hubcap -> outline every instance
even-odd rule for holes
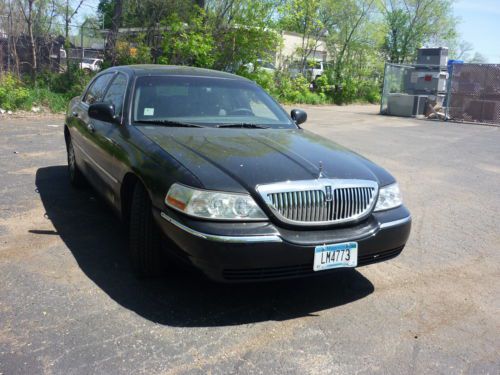
[[[74,177],[75,167],[75,159],[73,147],[71,143],[70,142],[68,149],[68,166],[70,177],[72,178]]]

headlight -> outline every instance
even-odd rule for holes
[[[402,203],[402,199],[399,187],[397,183],[396,183],[380,188],[378,200],[374,211],[380,211],[394,208],[400,206]]]
[[[246,194],[230,193],[214,191],[201,190],[174,183],[169,190],[165,198],[165,204],[186,214],[197,217],[218,220],[238,220],[242,221],[249,220],[267,220],[266,216],[250,195]]]

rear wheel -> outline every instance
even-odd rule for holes
[[[75,187],[79,188],[85,185],[85,178],[76,163],[76,159],[74,149],[71,138],[67,139],[67,151],[68,169],[69,179],[71,184]]]
[[[164,258],[162,252],[162,237],[159,229],[152,215],[152,206],[147,192],[141,183],[137,183],[134,188],[130,211],[129,226],[129,254],[133,269],[139,277],[153,277],[159,275],[164,266]]]

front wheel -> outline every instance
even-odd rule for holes
[[[147,192],[141,183],[137,183],[133,192],[130,212],[129,225],[129,254],[133,269],[140,278],[158,276],[164,266],[164,262],[161,243],[162,237],[152,214],[152,206]]]
[[[79,188],[85,185],[85,178],[79,168],[76,162],[75,152],[74,151],[74,147],[71,139],[68,139],[67,144],[67,151],[68,169],[69,179],[71,184],[75,187]]]

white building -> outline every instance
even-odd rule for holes
[[[284,31],[282,34],[282,43],[276,55],[276,65],[281,67],[288,64],[292,61],[300,59],[300,57],[297,50],[303,47],[303,39],[302,34],[288,31]],[[317,41],[313,50],[307,60],[323,61],[323,62],[327,60],[328,56],[326,41],[322,38]],[[314,39],[309,42],[314,43]],[[306,39],[305,43],[307,43]]]

